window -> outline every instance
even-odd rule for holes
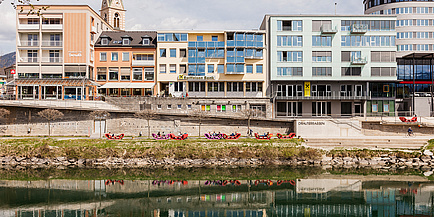
[[[121,80],[126,81],[132,80],[131,79],[131,73],[130,68],[121,68],[120,73],[121,71]]]
[[[212,36],[212,41],[216,42],[217,40],[218,42],[218,36]]]
[[[349,51],[342,51],[341,54],[341,61],[344,62],[350,62],[351,60],[351,52]]]
[[[186,65],[180,65],[180,74],[182,74],[186,73],[187,70]]]
[[[263,73],[263,65],[259,64],[257,65],[256,66],[256,73]]]
[[[160,57],[166,57],[166,49],[162,48],[161,50],[160,48]]]
[[[180,49],[180,57],[187,57],[187,54],[186,49]]]
[[[148,38],[143,38],[142,41],[142,45],[150,45],[150,39]]]
[[[312,61],[315,62],[332,62],[332,52],[330,51],[313,51],[312,54]]]
[[[107,61],[107,53],[105,52],[101,52],[100,55],[100,61]]]
[[[162,107],[163,106],[159,104],[158,106],[157,104],[157,109],[161,109]]]
[[[50,34],[50,46],[61,46],[61,43],[60,34]],[[95,34],[91,34],[92,36]],[[36,40],[37,42],[37,37]]]
[[[148,81],[153,81],[154,79],[154,68],[144,68],[145,76],[145,80]]]
[[[49,53],[49,62],[53,63],[57,63],[61,62],[60,55],[60,51],[58,50],[50,50]]]
[[[178,104],[177,107],[177,109],[182,109],[182,105],[180,104]]]
[[[372,104],[372,112],[378,112],[378,104]]]
[[[242,82],[227,82],[227,91],[230,92],[244,92],[244,83]]]
[[[342,74],[340,75],[345,76],[361,76],[361,67],[342,67]]]
[[[208,105],[201,105],[201,110],[204,111],[210,112],[210,107],[212,106]]]
[[[144,60],[154,60],[154,55],[152,54],[134,54],[133,56],[133,60],[139,60],[137,61]]]
[[[102,38],[101,43],[101,45],[108,45],[109,40],[106,38]]]
[[[168,104],[167,107],[168,110],[172,109],[172,105],[170,104]]]
[[[376,51],[372,51],[371,54],[371,62],[394,62],[396,61],[395,56],[395,52],[383,51],[384,52]]]
[[[208,82],[208,92],[224,92],[224,82]]]
[[[277,36],[277,46],[280,47],[302,47],[303,45],[303,43],[302,36]]]
[[[246,65],[246,73],[253,73],[253,65]]]
[[[245,83],[246,88],[246,92],[262,92],[263,86],[262,82],[247,82]]]
[[[109,68],[109,80],[113,81],[118,80],[119,80],[119,69],[117,68]]]
[[[330,36],[312,36],[312,46],[319,46],[326,47],[330,47],[332,42],[332,37]]]
[[[223,64],[219,64],[218,66],[217,64],[217,73],[224,73],[224,65]]]
[[[170,57],[176,57],[176,48],[171,48],[170,51]]]
[[[312,70],[312,76],[332,76],[332,68],[330,67],[313,67]]]
[[[301,67],[277,67],[277,76],[303,76],[303,68]]]
[[[187,109],[191,110],[192,109],[192,105],[190,104],[188,104],[187,107]]]
[[[371,76],[376,77],[381,76],[392,77],[396,76],[396,68],[394,67],[372,67],[371,70]]]
[[[184,88],[184,83],[182,82],[176,82],[172,83],[174,84],[174,91],[177,92],[183,92]]]
[[[118,53],[116,52],[112,52],[111,55],[111,61],[118,61]]]
[[[166,73],[166,65],[164,64],[160,64],[159,69],[160,67],[160,73]]]
[[[327,28],[328,29],[332,29],[332,24],[331,20],[313,20],[312,23],[312,31],[315,32],[319,32],[321,31],[321,27]]]
[[[100,81],[106,81],[107,79],[107,68],[103,67],[98,67],[97,70],[97,80]]]
[[[241,105],[232,105],[232,112],[237,112],[241,111]]]
[[[379,47],[377,46],[386,47],[391,47],[395,46],[395,42],[396,36],[341,36],[341,46],[344,47]]]
[[[122,55],[122,61],[129,61],[129,53],[127,52],[123,52]]]
[[[28,61],[26,62],[38,62],[38,50],[28,50],[27,53]]]
[[[291,51],[278,51],[277,58],[278,56],[278,62],[303,62],[303,52],[299,51],[289,52]]]
[[[189,82],[188,87],[189,87],[189,91],[192,92],[205,92],[205,82]]]
[[[277,31],[302,31],[302,21],[291,21],[285,20],[283,21],[279,20],[278,22],[277,20]]]
[[[217,107],[216,111],[219,112],[226,112],[226,105],[217,105]]]
[[[203,36],[197,36],[197,41],[203,41]]]
[[[130,39],[128,38],[123,38],[122,42],[124,46],[125,45],[130,45]]]
[[[208,64],[208,73],[214,73],[214,68],[215,68],[214,64]]]
[[[142,79],[142,68],[133,68],[133,80],[136,81],[141,81]]]
[[[170,73],[176,73],[176,64],[171,64],[169,65],[170,71]]]

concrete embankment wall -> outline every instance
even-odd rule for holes
[[[187,133],[192,136],[198,136],[199,130],[198,128],[201,121],[201,135],[207,132],[216,132],[227,133],[238,132],[245,136],[247,132],[247,120],[241,119],[219,118],[212,117],[204,119],[200,121],[195,117],[183,115],[177,115],[164,114],[153,120],[150,120],[150,128],[151,133],[163,132],[166,133]],[[0,125],[0,135],[25,136],[43,136],[48,135],[48,123],[36,114],[42,109],[18,108],[8,108],[12,112],[7,119],[2,121],[2,125]],[[56,136],[82,136],[99,135],[99,123],[89,118],[89,111],[83,111],[61,110],[64,114],[64,118],[51,122],[51,135]],[[110,117],[106,120],[106,132],[118,134],[123,133],[127,136],[138,136],[141,131],[145,137],[148,131],[147,124],[147,120],[135,118],[133,112],[129,113],[123,112],[121,113],[111,113]],[[262,133],[269,132],[274,134],[294,132],[294,126],[293,122],[272,121],[262,120],[251,120],[251,127],[254,132]]]
[[[407,132],[408,128],[411,127],[414,132],[417,136],[427,136],[434,135],[434,127],[430,126],[423,125],[422,123],[419,128],[419,123],[392,123],[394,124],[383,123],[379,121],[363,121],[362,124],[362,130],[364,135],[369,136],[404,136]]]

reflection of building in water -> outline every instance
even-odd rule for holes
[[[12,181],[0,181],[0,195],[6,195],[0,201],[0,216],[13,217],[17,216],[22,217],[32,216],[45,217],[55,216],[70,217],[123,216],[168,217],[247,217],[322,216],[386,217],[405,216],[433,216],[434,183],[424,183],[365,181],[349,179],[302,179],[289,182],[263,181],[241,181],[239,185],[231,184],[223,185],[215,182],[195,181],[182,182],[174,181],[155,182],[151,181],[85,181],[63,180],[30,182]]]

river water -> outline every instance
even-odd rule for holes
[[[212,174],[211,170],[194,169],[184,175],[192,179],[171,178],[168,174],[173,173],[175,177],[182,177],[178,172],[170,169],[161,169],[159,177],[149,177],[148,173],[142,175],[142,180],[138,174],[133,178],[128,175],[134,171],[107,170],[87,171],[88,177],[76,170],[64,170],[61,174],[48,171],[0,171],[6,180],[0,180],[0,217],[94,217],[98,216],[141,217],[266,217],[298,216],[302,217],[313,216],[392,216],[434,216],[434,183],[419,174],[403,174],[399,173],[375,175],[364,174],[333,174],[329,171],[309,169],[312,174],[294,175],[290,168],[259,168],[259,170],[278,171],[279,177],[259,177],[258,174],[234,173],[234,177],[215,178],[221,174]],[[44,172],[55,174],[42,180],[39,175]],[[100,175],[106,176],[116,178],[104,178]],[[15,177],[10,174],[22,174]],[[181,170],[183,174],[189,171]],[[222,170],[234,171],[227,168]],[[117,174],[124,173],[124,177]]]

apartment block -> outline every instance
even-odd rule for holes
[[[96,94],[98,85],[93,81],[95,64],[94,53],[94,44],[96,40],[103,31],[112,31],[113,29],[110,24],[103,19],[92,9],[86,5],[69,5],[71,6],[52,5],[49,10],[45,11],[43,16],[32,15],[28,15],[29,6],[24,6],[23,12],[19,7],[17,10],[17,28],[16,37],[17,45],[16,72],[14,81],[8,83],[7,85],[15,88],[15,95],[16,99],[68,99],[79,100],[84,99],[88,100],[93,98]]]
[[[396,42],[395,17],[373,16],[307,16],[266,15],[260,29],[267,32],[268,51],[271,97],[274,104],[274,117],[279,118],[308,117],[346,117],[382,114],[387,115],[394,115],[395,107],[396,59]]]

